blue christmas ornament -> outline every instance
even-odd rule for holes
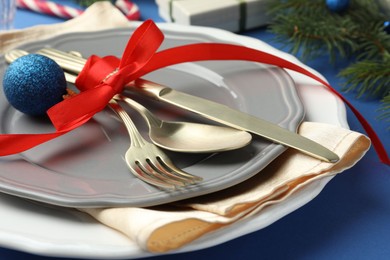
[[[19,58],[12,62],[5,72],[3,80],[3,88],[5,96],[11,105],[16,109],[26,114],[35,116],[44,115],[49,108],[63,100],[62,96],[66,93],[66,81],[63,71],[59,65],[52,60],[44,56],[36,54],[30,54]]]
[[[326,0],[326,4],[329,9],[334,12],[342,12],[346,10],[348,8],[349,4],[349,0]]]

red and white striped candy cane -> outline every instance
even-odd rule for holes
[[[73,18],[83,13],[83,10],[67,6],[66,6],[49,1],[31,0],[17,0],[17,7],[34,11],[40,13],[68,19]]]
[[[140,12],[138,6],[132,2],[128,0],[116,0],[115,5],[115,6],[123,12],[129,20],[139,20],[140,16]]]
[[[73,18],[83,13],[84,10],[79,9],[59,4],[51,1],[39,0],[17,0],[17,8],[27,9],[39,13],[46,14],[67,19]],[[132,2],[128,0],[117,0],[114,5],[123,12],[129,20],[138,20],[140,17],[140,12],[138,6]]]

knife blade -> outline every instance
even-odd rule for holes
[[[336,154],[325,147],[315,142],[296,133],[283,128],[278,125],[256,117],[231,108],[225,105],[202,98],[184,93],[162,85],[143,79],[138,79],[126,85],[134,88],[129,89],[157,100],[162,101],[192,112],[219,123],[251,133],[265,138],[273,142],[278,143],[297,150],[315,158],[328,162],[336,162],[340,159]]]

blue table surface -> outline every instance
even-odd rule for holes
[[[194,252],[154,257],[153,259],[198,259],[203,257],[221,259],[369,259],[389,259],[390,255],[390,167],[380,163],[372,147],[363,159],[352,168],[335,177],[314,200],[268,227],[217,246]],[[385,146],[388,153],[390,153],[390,123],[378,120],[380,104],[378,100],[366,99],[356,99],[354,93],[342,93],[346,98],[357,108],[370,123],[375,130]],[[340,90],[343,81],[335,75],[348,63],[342,62],[334,65],[330,65],[326,56],[306,63],[325,76],[332,86]],[[63,23],[62,19],[39,14],[24,10],[18,10],[16,14],[15,28],[24,28],[39,24]],[[164,22],[159,16],[157,7],[154,0],[133,0],[141,9],[141,20],[152,19],[157,22]],[[5,248],[0,248],[0,258],[5,260],[18,259],[40,260],[61,259],[57,257],[40,256]],[[274,35],[268,32],[263,28],[241,33],[266,42],[280,49],[282,47],[273,40]],[[348,108],[348,122],[352,130],[364,133],[363,128]],[[76,5],[70,0],[57,1],[70,5]]]

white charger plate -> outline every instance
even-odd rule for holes
[[[88,216],[76,210],[61,207],[51,206],[46,207],[20,198],[0,193],[0,209],[2,213],[2,220],[0,224],[0,242],[2,246],[38,254],[53,256],[102,259],[107,258],[113,259],[145,257],[151,255],[139,249],[135,243],[120,233],[98,223]],[[246,220],[204,236],[178,251],[182,252],[195,250],[213,246],[265,227],[310,201],[317,195],[331,178],[327,178],[313,183],[296,193],[286,200],[278,204],[268,207],[258,214]],[[348,128],[344,104],[328,90],[312,80],[296,73],[289,72],[294,80],[306,111],[305,120],[328,123]],[[216,29],[191,27],[185,27],[169,24],[160,24],[159,26],[163,31],[175,34],[180,38],[180,34],[192,33],[199,36],[227,39],[231,42],[273,53],[307,68],[290,55],[275,49],[265,43],[251,38],[240,36],[224,31]],[[322,109],[326,104],[327,110]]]

